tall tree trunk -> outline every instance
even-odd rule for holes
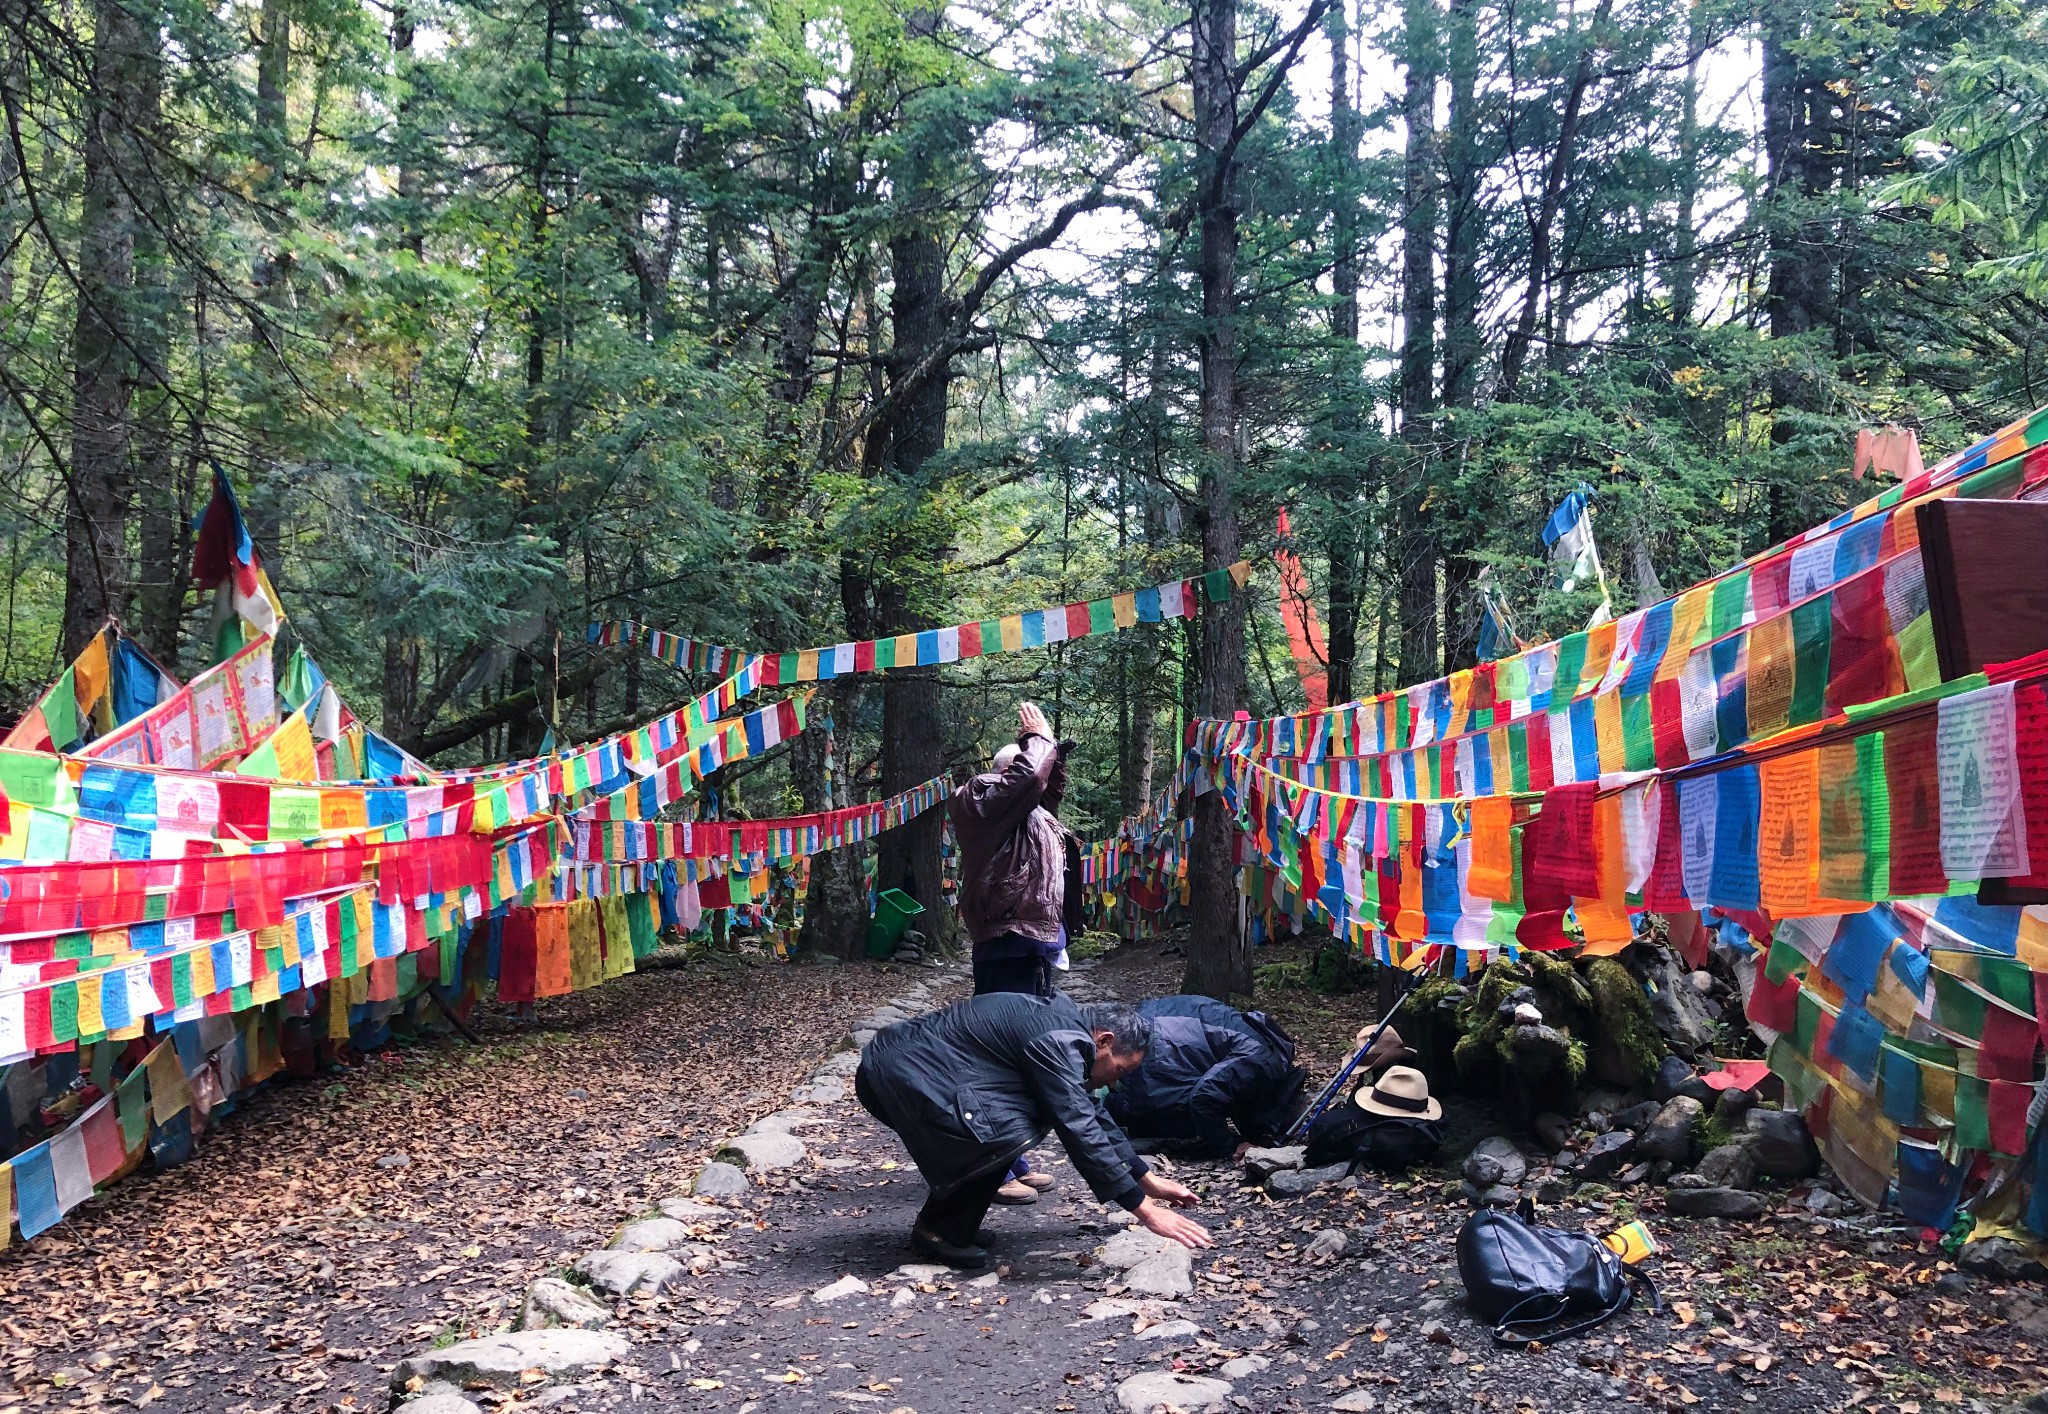
[[[890,310],[892,344],[888,370],[892,382],[905,378],[945,337],[948,314],[944,250],[927,211],[917,211],[905,229],[890,242],[893,282]],[[942,702],[936,668],[898,668],[883,676],[881,791],[886,796],[937,775],[943,764]],[[908,886],[944,934],[951,926],[950,914],[941,907],[941,816],[932,811],[880,839],[878,884],[883,888]],[[950,361],[945,361],[903,401],[889,427],[889,468],[900,482],[916,482],[928,461],[944,449],[950,390]],[[922,591],[940,548],[912,542],[907,532],[890,550],[874,594],[881,633],[898,634],[934,627]],[[910,203],[920,203],[929,187],[928,153],[906,162],[902,190]],[[922,12],[911,23],[925,35],[937,30],[937,14]]]
[[[1399,604],[1401,676],[1410,683],[1435,677],[1440,670],[1438,576],[1440,552],[1428,504],[1434,463],[1431,420],[1435,382],[1435,253],[1440,207],[1436,166],[1434,119],[1440,37],[1435,0],[1405,0],[1403,48],[1407,72],[1402,109],[1405,126],[1401,308],[1403,330],[1399,366],[1398,407],[1401,436],[1407,448],[1407,488],[1400,507]]]
[[[1612,0],[1600,0],[1585,33],[1560,116],[1558,136],[1546,174],[1539,206],[1530,230],[1527,281],[1517,322],[1504,342],[1501,359],[1499,399],[1506,402],[1516,399],[1551,273],[1554,232],[1575,152],[1585,96],[1595,77],[1595,60],[1611,10]]]
[[[1763,81],[1769,276],[1766,301],[1770,337],[1774,340],[1804,338],[1832,323],[1833,288],[1825,228],[1815,218],[1815,208],[1829,186],[1826,123],[1815,123],[1815,110],[1826,105],[1821,83],[1797,50],[1806,28],[1797,8],[1766,9],[1763,27]],[[1818,399],[1800,352],[1787,350],[1780,355],[1770,377],[1773,442],[1781,445],[1796,438],[1798,413],[1815,411]],[[1796,498],[1775,481],[1768,489],[1766,535],[1768,543],[1779,543],[1805,524]]]
[[[1450,0],[1445,47],[1449,93],[1448,126],[1446,136],[1446,193],[1445,286],[1442,364],[1442,405],[1449,409],[1469,409],[1476,404],[1478,368],[1485,348],[1479,325],[1481,301],[1478,266],[1479,243],[1486,213],[1480,208],[1477,91],[1478,68],[1477,15],[1479,0]]]
[[[135,429],[135,478],[138,512],[138,558],[131,628],[144,648],[175,676],[179,669],[179,639],[191,540],[192,494],[197,464],[178,446],[168,379],[174,299],[172,266],[160,234],[146,221],[139,221],[136,250],[137,287],[133,326],[137,353],[140,406]],[[153,135],[161,120],[163,65],[155,46],[142,58],[140,116]]]
[[[859,678],[836,679],[820,687],[810,706],[811,726],[792,743],[791,769],[806,813],[827,811],[854,803],[845,782],[848,769],[846,754],[864,690]],[[823,952],[849,959],[859,955],[863,944],[867,902],[863,873],[864,847],[850,846],[812,857],[804,923],[797,943],[801,950]],[[827,773],[828,751],[838,758],[830,763],[839,780],[836,791]],[[941,912],[934,901],[926,906],[933,910],[932,923]]]
[[[1236,491],[1238,454],[1237,301],[1235,271],[1238,243],[1236,162],[1232,138],[1238,115],[1236,0],[1193,0],[1191,80],[1198,161],[1199,272],[1203,315],[1199,333],[1201,458],[1200,510],[1204,568],[1234,564],[1241,550]],[[1239,920],[1234,824],[1218,792],[1198,796],[1190,865],[1192,930],[1183,990],[1221,998],[1252,991],[1250,953]],[[1201,621],[1201,671],[1197,709],[1204,718],[1227,718],[1242,706],[1245,693],[1245,612],[1243,596],[1234,594],[1221,604],[1204,603]]]
[[[1676,247],[1671,280],[1670,316],[1673,324],[1682,327],[1692,324],[1697,300],[1696,235],[1694,226],[1699,187],[1699,71],[1708,31],[1707,19],[1699,6],[1689,9],[1687,37],[1687,61],[1681,86],[1678,144]]]
[[[74,364],[70,478],[66,509],[66,570],[61,649],[67,659],[76,655],[108,618],[121,612],[129,579],[128,549],[130,418],[135,383],[133,311],[137,214],[134,195],[146,169],[137,154],[148,90],[146,68],[158,42],[155,21],[120,0],[97,0],[94,6],[93,79],[86,121],[77,298],[73,335]]]
[[[1324,21],[1331,50],[1332,291],[1329,480],[1329,529],[1324,541],[1328,560],[1328,699],[1333,705],[1353,699],[1364,554],[1360,532],[1363,483],[1359,470],[1359,405],[1363,397],[1359,346],[1358,193],[1358,118],[1351,94],[1352,64],[1346,0],[1334,0]]]

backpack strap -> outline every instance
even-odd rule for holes
[[[1544,1293],[1526,1298],[1503,1314],[1491,1334],[1497,1347],[1524,1350],[1536,1344],[1550,1345],[1593,1330],[1626,1311],[1633,1301],[1635,1285],[1640,1284],[1646,1289],[1652,1312],[1662,1314],[1661,1299],[1650,1276],[1631,1267],[1624,1267],[1624,1285],[1615,1302],[1607,1309],[1585,1320],[1548,1331],[1524,1332],[1516,1327],[1545,1326],[1562,1314],[1563,1298]],[[1516,1313],[1538,1300],[1553,1303],[1553,1309],[1545,1316],[1521,1316]]]

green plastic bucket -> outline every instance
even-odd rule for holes
[[[865,939],[866,953],[871,959],[889,956],[914,919],[925,913],[924,906],[900,890],[890,889],[879,893],[874,914]]]

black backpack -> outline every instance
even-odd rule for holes
[[[1524,1349],[1538,1342],[1551,1343],[1595,1329],[1630,1307],[1635,1283],[1646,1287],[1653,1312],[1662,1310],[1654,1284],[1590,1234],[1535,1225],[1531,1200],[1523,1198],[1516,1213],[1484,1208],[1467,1220],[1457,1238],[1458,1267],[1470,1306],[1480,1317],[1494,1324],[1493,1339],[1498,1346]],[[1552,1324],[1572,1314],[1588,1317],[1562,1326]]]
[[[1280,1054],[1287,1065],[1293,1065],[1296,1051],[1296,1044],[1292,1037],[1262,1011],[1249,1010],[1240,1014],[1250,1029]]]
[[[1362,1166],[1388,1171],[1400,1171],[1428,1161],[1440,1149],[1445,1137],[1440,1121],[1382,1116],[1362,1110],[1346,1098],[1329,1106],[1311,1124],[1305,1137],[1305,1164],[1313,1168],[1344,1162],[1354,1173]]]

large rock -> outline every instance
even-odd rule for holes
[[[1146,1342],[1166,1341],[1183,1344],[1198,1338],[1202,1328],[1194,1321],[1182,1319],[1160,1322],[1136,1332],[1135,1339]]]
[[[1546,1112],[1538,1115],[1531,1121],[1531,1129],[1539,1141],[1553,1154],[1568,1147],[1572,1141],[1573,1128],[1570,1120],[1555,1113]]]
[[[754,1132],[737,1136],[723,1143],[715,1157],[728,1162],[735,1162],[744,1169],[765,1172],[789,1168],[801,1163],[807,1155],[804,1143],[791,1134],[774,1132]]]
[[[661,1200],[657,1206],[663,1216],[687,1224],[700,1224],[720,1221],[730,1216],[726,1210],[685,1197],[673,1196]]]
[[[1253,1147],[1244,1152],[1243,1161],[1246,1179],[1253,1184],[1262,1184],[1276,1172],[1302,1169],[1305,1161],[1305,1145],[1292,1145],[1279,1147]]]
[[[802,1108],[794,1108],[773,1113],[753,1123],[746,1132],[750,1134],[793,1134],[800,1129],[827,1123],[825,1117],[816,1111]]]
[[[1169,1239],[1141,1227],[1132,1227],[1120,1231],[1096,1249],[1094,1256],[1097,1264],[1108,1268],[1120,1270],[1127,1269],[1166,1249],[1179,1247]]]
[[[1667,1191],[1665,1199],[1666,1212],[1675,1216],[1730,1219],[1751,1219],[1761,1216],[1768,1206],[1764,1195],[1730,1188],[1703,1187],[1697,1188],[1674,1188]]]
[[[404,1414],[481,1414],[480,1406],[458,1393],[444,1391],[406,1402],[402,1407]]]
[[[1335,1164],[1317,1168],[1276,1172],[1267,1180],[1266,1191],[1274,1197],[1297,1197],[1309,1193],[1324,1183],[1336,1181],[1346,1176],[1347,1165]]]
[[[1193,1264],[1191,1251],[1173,1243],[1167,1249],[1157,1252],[1127,1269],[1121,1278],[1131,1292],[1169,1299],[1179,1299],[1191,1295],[1193,1290]]]
[[[1316,1233],[1303,1250],[1304,1257],[1310,1260],[1322,1260],[1339,1258],[1345,1255],[1349,1246],[1349,1238],[1342,1229],[1324,1229]]]
[[[585,1255],[574,1264],[574,1270],[596,1287],[620,1297],[657,1293],[678,1283],[686,1273],[686,1268],[678,1260],[663,1254],[606,1250]]]
[[[1605,1183],[1617,1175],[1633,1158],[1638,1142],[1635,1135],[1625,1130],[1616,1130],[1597,1136],[1588,1146],[1574,1173],[1580,1182]]]
[[[1652,1087],[1652,1097],[1661,1102],[1680,1095],[1688,1095],[1700,1101],[1704,1105],[1714,1103],[1716,1093],[1700,1079],[1692,1065],[1679,1055],[1666,1055],[1660,1063]]]
[[[1704,1186],[1747,1189],[1753,1186],[1756,1175],[1755,1160],[1748,1146],[1732,1143],[1716,1147],[1701,1158],[1696,1171]]]
[[[1127,1378],[1117,1385],[1116,1398],[1124,1414],[1151,1414],[1163,1407],[1191,1414],[1219,1414],[1228,1409],[1233,1387],[1229,1382],[1212,1378],[1183,1375],[1165,1371],[1147,1371]]]
[[[1993,1237],[1966,1242],[1958,1253],[1958,1263],[1964,1270],[2006,1281],[2048,1279],[2048,1271],[2027,1247],[2009,1239]]]
[[[690,1242],[690,1235],[684,1223],[674,1218],[664,1216],[637,1220],[621,1229],[610,1245],[613,1250],[628,1252],[668,1252]]]
[[[869,1294],[871,1290],[868,1284],[855,1276],[848,1274],[811,1294],[810,1300],[819,1304],[828,1304],[850,1296]]]
[[[519,1325],[526,1330],[553,1328],[596,1329],[609,1323],[610,1311],[586,1290],[558,1277],[542,1277],[533,1282],[529,1289]]]
[[[706,1165],[699,1174],[693,1186],[693,1194],[700,1197],[737,1197],[749,1191],[751,1185],[743,1168],[731,1164],[715,1161]]]
[[[1639,1133],[1654,1119],[1663,1106],[1659,1101],[1649,1100],[1617,1110],[1610,1117],[1609,1129],[1624,1129]]]
[[[1757,1109],[1750,1112],[1741,1142],[1750,1149],[1758,1175],[1782,1181],[1793,1182],[1811,1177],[1819,1171],[1819,1152],[1801,1116],[1791,1110]]]
[[[1709,997],[1693,984],[1682,961],[1663,948],[1640,947],[1631,950],[1630,965],[1645,987],[1652,1023],[1672,1049],[1687,1057],[1696,1058],[1710,1055],[1721,1011]],[[1709,1104],[1712,1096],[1694,1095]]]
[[[1638,1135],[1637,1157],[1653,1160],[1667,1160],[1675,1164],[1684,1164],[1692,1157],[1695,1127],[1704,1116],[1704,1105],[1690,1096],[1680,1095],[1667,1101]]]
[[[515,1390],[523,1387],[522,1374],[537,1370],[551,1380],[574,1381],[597,1372],[626,1356],[631,1348],[625,1337],[611,1332],[573,1329],[549,1329],[517,1332],[463,1341],[441,1349],[423,1352],[399,1362],[392,1375],[394,1387],[402,1389],[415,1379],[427,1382],[442,1379],[458,1386]]]
[[[792,1092],[792,1099],[801,1104],[834,1104],[844,1099],[847,1085],[837,1078],[824,1078],[798,1088]]]
[[[1501,1184],[1512,1186],[1520,1183],[1527,1173],[1527,1159],[1511,1141],[1501,1136],[1492,1136],[1480,1141],[1468,1156],[1463,1167],[1463,1176],[1476,1187],[1482,1189]]]

